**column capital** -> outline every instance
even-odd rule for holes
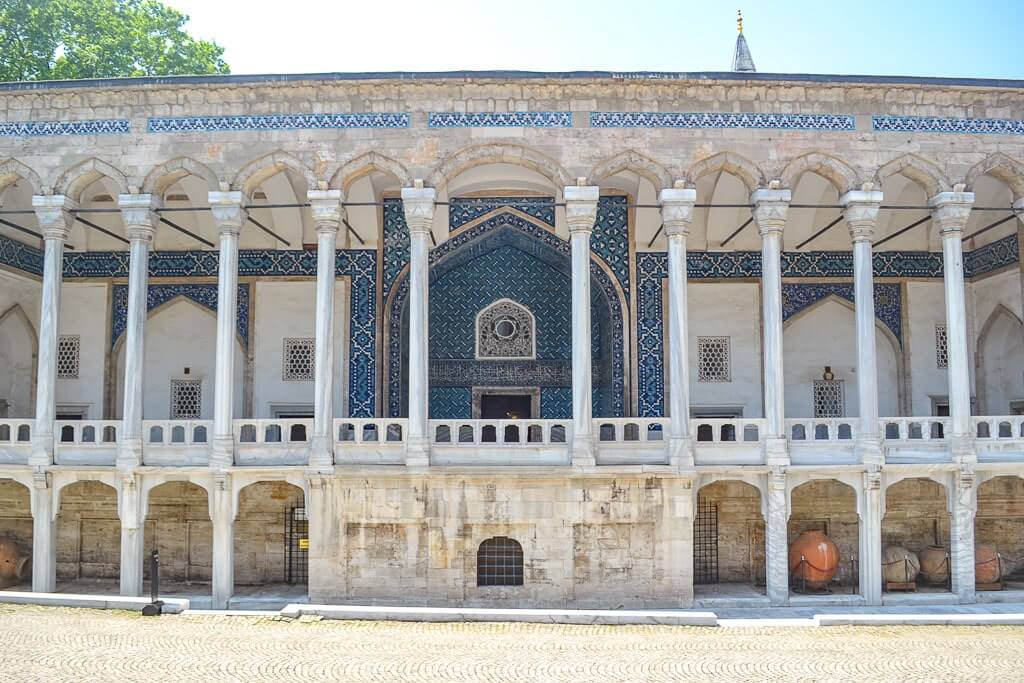
[[[752,212],[754,221],[762,237],[774,233],[781,234],[784,229],[789,206],[791,199],[791,191],[787,189],[758,189],[751,194],[750,201],[754,206]]]
[[[120,194],[117,199],[129,240],[151,242],[156,226],[159,221],[159,215],[155,212],[161,205],[160,197],[150,194]]]
[[[416,234],[428,235],[431,231],[435,207],[436,192],[434,188],[424,187],[421,180],[416,180],[414,186],[402,188],[401,195],[406,222],[411,235]]]
[[[74,218],[71,212],[78,208],[78,203],[65,195],[33,195],[32,204],[42,233],[45,239],[55,239],[64,241],[68,239]]]
[[[942,236],[953,235],[960,235],[963,231],[969,218],[975,196],[973,192],[942,192],[930,198],[928,203],[932,208],[932,218]]]
[[[1024,222],[1024,196],[1014,202],[1011,206],[1012,210],[1021,221]]]
[[[661,207],[661,217],[666,234],[670,237],[675,235],[688,236],[692,222],[694,205],[696,201],[696,189],[679,186],[671,188],[662,189],[659,195],[659,203]]]
[[[218,233],[222,235],[227,234],[238,235],[242,225],[247,221],[247,212],[244,207],[245,197],[240,191],[210,191],[208,195],[208,201],[215,221],[217,225]]]
[[[315,226],[318,233],[327,232],[338,232],[341,222],[345,217],[345,211],[342,205],[342,191],[338,189],[330,189],[326,190],[309,190],[306,195],[310,203]]]
[[[845,193],[838,201],[844,206],[843,214],[848,226],[852,241],[857,242],[865,241],[872,242],[877,223],[877,216],[883,197],[883,192],[876,190],[856,190]]]
[[[576,185],[574,186],[566,186],[563,191],[566,208],[566,216],[570,233],[582,232],[591,233],[596,220],[600,189],[596,186]]]

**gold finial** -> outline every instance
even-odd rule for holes
[[[741,34],[743,33],[743,24],[742,11],[737,9],[737,25],[738,33]]]

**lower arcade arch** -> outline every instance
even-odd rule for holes
[[[857,491],[850,485],[837,479],[823,478],[808,481],[793,488],[790,494],[790,512],[787,528],[789,553],[788,562],[791,590],[812,592],[836,590],[840,592],[854,592],[859,582],[859,568],[857,564],[859,553],[860,519],[858,511]],[[826,585],[819,588],[810,587],[801,577],[800,559],[798,542],[804,533],[811,534],[821,533],[831,539],[838,551],[838,559],[835,563],[833,575]],[[811,574],[830,569],[823,558],[804,554]]]
[[[15,589],[31,590],[31,562],[33,547],[33,521],[31,509],[31,494],[29,489],[22,483],[9,479],[0,479],[0,566],[10,562],[15,571],[13,576],[0,573],[0,590]]]
[[[234,527],[234,583],[237,590],[250,591],[257,587],[272,587],[284,592],[290,592],[289,587],[305,587],[308,583],[308,527],[304,492],[299,486],[283,481],[259,481],[246,486],[239,491]]]
[[[62,584],[73,592],[90,592],[89,587],[103,586],[101,592],[117,592],[116,585],[120,577],[121,525],[118,513],[118,493],[113,487],[100,481],[88,480],[70,483],[59,491],[60,500],[56,523],[56,573],[59,592]]]
[[[1008,475],[993,477],[982,482],[977,488],[977,510],[975,519],[976,579],[978,584],[987,583],[986,575],[992,575],[991,556],[994,551],[998,558],[996,562],[999,570],[999,582],[1009,589],[1024,590],[1024,477]]]
[[[884,591],[950,591],[950,531],[949,492],[943,484],[925,477],[908,477],[891,484],[885,488],[885,505],[881,528],[882,562],[881,572]]]
[[[148,508],[144,530],[145,561],[143,567],[144,579],[151,580],[149,557],[153,550],[159,551],[160,560],[160,579],[163,590],[174,590],[175,585],[209,584],[211,580],[212,564],[212,524],[210,519],[208,493],[202,486],[186,481],[171,481],[156,486],[149,491]]]
[[[751,590],[764,594],[766,579],[766,530],[761,492],[755,485],[739,480],[717,480],[701,487],[697,493],[697,509],[694,517],[693,540],[693,563],[695,596],[722,594],[744,594]]]

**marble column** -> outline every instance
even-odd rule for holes
[[[35,195],[32,201],[38,223],[44,239],[44,263],[38,343],[36,404],[32,451],[29,462],[35,469],[53,464],[54,448],[54,427],[56,400],[57,347],[60,311],[63,252],[74,219],[71,211],[77,208],[77,204],[64,195]]]
[[[693,445],[690,424],[688,326],[687,239],[692,221],[693,209],[696,199],[696,190],[677,183],[675,187],[660,192],[661,217],[668,243],[669,359],[669,464],[679,469],[692,469],[694,465]]]
[[[863,474],[863,485],[860,515],[859,538],[859,554],[858,561],[860,592],[868,605],[882,605],[882,551],[881,540],[883,511],[882,506],[884,493],[881,489],[881,473],[879,468],[873,468]]]
[[[434,212],[436,191],[432,188],[424,187],[421,180],[416,180],[413,188],[402,188],[401,194],[404,212],[410,236],[409,305],[409,398],[406,466],[420,468],[429,467],[430,441],[428,432],[429,402],[429,244]]]
[[[347,563],[336,560],[344,553],[342,534],[343,511],[338,509],[334,492],[334,483],[338,480],[327,476],[311,475],[308,479],[306,507],[309,546],[308,555],[308,597],[313,602],[325,601],[345,591],[338,589],[346,584]]]
[[[764,391],[764,412],[767,423],[765,438],[765,460],[768,465],[788,465],[788,455],[784,419],[784,382],[782,341],[783,335],[781,264],[783,237],[791,194],[790,190],[773,188],[759,189],[752,193],[753,217],[762,239],[762,292]]]
[[[1014,212],[1018,218],[1017,230],[1018,240],[1018,254],[1024,254],[1024,196],[1013,203],[1012,207]],[[1021,294],[1021,309],[1018,313],[1024,320],[1024,257],[1018,257],[1019,273],[1019,279]]]
[[[930,199],[929,204],[933,208],[932,219],[942,238],[948,356],[948,380],[949,402],[952,430],[951,440],[954,459],[959,462],[976,462],[971,429],[970,386],[962,244],[963,231],[969,218],[974,199],[974,193],[955,191],[939,193]]]
[[[315,468],[330,468],[333,464],[333,418],[334,354],[335,342],[334,299],[336,280],[336,253],[338,232],[344,213],[341,190],[310,190],[307,195],[310,202],[318,239],[317,258],[315,337],[314,424],[310,450],[309,465]]]
[[[579,468],[594,467],[596,462],[593,450],[592,367],[590,239],[596,219],[599,196],[599,188],[595,186],[585,186],[582,178],[577,185],[564,187],[566,215],[570,236],[571,253],[572,359],[571,363],[572,389],[573,432],[571,446],[571,461],[573,466]]]
[[[133,597],[142,595],[143,587],[144,543],[144,524],[145,514],[141,505],[141,498],[137,478],[130,473],[125,472],[122,477],[118,501],[118,511],[121,527],[120,578],[120,595]]]
[[[960,603],[969,604],[976,602],[975,553],[975,522],[977,506],[977,491],[975,474],[971,463],[963,463],[953,477],[952,513],[950,543],[950,562],[952,590],[958,597]]]
[[[50,474],[37,469],[33,474],[33,487],[30,493],[30,501],[33,519],[32,553],[32,588],[33,592],[51,593],[56,591],[56,531],[53,487]]]
[[[766,592],[772,606],[784,606],[788,604],[789,594],[788,553],[788,497],[785,471],[778,467],[774,467],[767,476],[766,527]]]
[[[240,230],[246,219],[242,193],[235,191],[209,192],[208,199],[219,235],[217,327],[215,371],[213,440],[210,466],[216,470],[232,466],[234,451],[233,424],[234,376],[236,337],[238,267],[238,242]]]
[[[233,524],[235,516],[235,502],[229,474],[218,474],[214,479],[214,486],[210,496],[210,510],[212,525],[212,556],[211,560],[212,604],[213,609],[226,609],[234,588],[234,553]]]
[[[841,199],[852,242],[854,265],[854,283],[856,327],[858,407],[859,423],[857,438],[857,448],[861,462],[877,468],[883,464],[879,426],[879,414],[873,272],[873,243],[879,208],[882,201],[882,192],[867,187],[861,190],[848,192]]]
[[[159,199],[149,194],[121,194],[118,200],[129,241],[129,273],[127,319],[125,343],[125,364],[122,421],[118,442],[117,467],[124,471],[130,471],[143,463],[143,426],[144,331],[147,314],[148,261],[149,251],[159,217],[155,211],[159,206]]]

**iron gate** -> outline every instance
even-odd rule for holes
[[[285,548],[285,580],[287,584],[304,584],[308,582],[308,549],[309,545],[308,532],[308,520],[305,507],[293,507],[288,509],[286,521]]]
[[[703,499],[699,499],[697,513],[694,523],[694,584],[714,584],[719,582],[718,543],[718,513],[717,504]]]

